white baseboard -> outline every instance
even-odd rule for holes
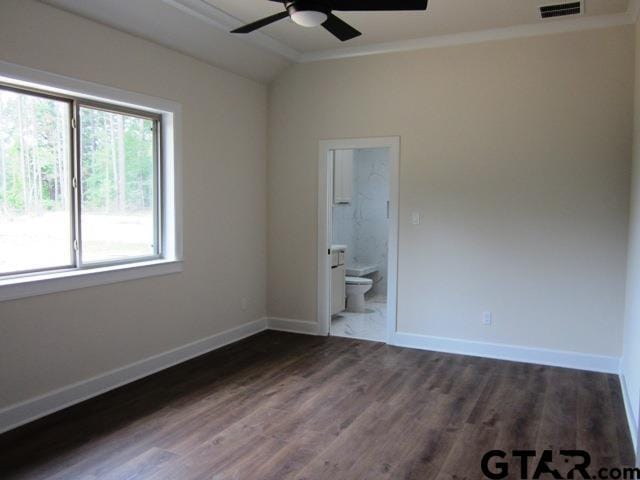
[[[449,353],[482,357],[545,365],[616,374],[619,372],[620,359],[616,357],[586,354],[582,353],[516,346],[504,344],[497,344],[414,334],[397,332],[391,336],[392,345],[427,350]]]
[[[7,431],[70,406],[175,365],[253,335],[267,329],[267,319],[260,319],[246,324],[142,360],[94,377],[62,388],[38,397],[0,409],[0,433]]]
[[[629,427],[635,451],[638,452],[638,424],[634,414],[627,384],[624,374],[620,373],[619,376],[621,387],[623,399]],[[640,459],[636,459],[637,464],[640,460]]]
[[[263,318],[128,365],[77,383],[59,389],[29,400],[0,409],[0,433],[10,430],[24,424],[152,374],[268,329],[310,335],[318,335],[319,327],[317,322],[279,318]],[[495,344],[396,332],[391,337],[392,344],[398,346],[450,353],[499,359],[619,374],[619,358],[613,357]],[[635,421],[630,406],[625,382],[622,376],[621,381],[627,414],[631,426]],[[631,427],[634,444],[637,444],[636,431]]]
[[[267,318],[267,329],[273,330],[310,335],[318,335],[319,327],[317,322],[313,321],[308,321],[279,318]]]

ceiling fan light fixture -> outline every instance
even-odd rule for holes
[[[298,25],[305,27],[316,27],[321,25],[327,20],[328,16],[327,14],[321,11],[311,10],[298,10],[291,14],[291,19]]]
[[[413,10],[422,11],[427,9],[428,0],[269,0],[273,2],[280,3],[285,7],[284,11],[279,12],[235,29],[230,33],[247,34],[289,17],[296,24],[305,27],[316,27],[321,26],[340,41],[347,41],[362,35],[359,31],[337,16],[332,11],[353,11],[357,12],[372,11],[392,11]]]

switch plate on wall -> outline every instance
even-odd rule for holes
[[[483,311],[482,320],[483,325],[491,325],[492,323],[492,313],[488,311],[484,312]]]
[[[411,223],[414,225],[419,225],[420,223],[420,213],[417,211],[413,211],[411,215]]]

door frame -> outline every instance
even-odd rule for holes
[[[640,468],[640,423],[639,421],[636,427],[637,429],[636,440],[636,467]],[[640,404],[639,407],[638,412],[640,412]]]
[[[331,299],[330,257],[329,252],[332,241],[332,226],[333,170],[333,164],[330,160],[330,151],[337,150],[381,148],[389,148],[390,158],[389,232],[388,243],[387,316],[386,343],[392,344],[394,335],[397,330],[398,247],[399,231],[399,186],[400,164],[400,136],[381,137],[323,140],[319,142],[319,155],[318,170],[319,174],[318,201],[317,281],[317,318],[319,335],[329,335],[331,319],[330,311]]]

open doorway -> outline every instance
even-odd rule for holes
[[[322,334],[384,342],[389,343],[396,327],[397,243],[398,213],[399,137],[322,141],[320,151],[318,290],[318,317]]]

